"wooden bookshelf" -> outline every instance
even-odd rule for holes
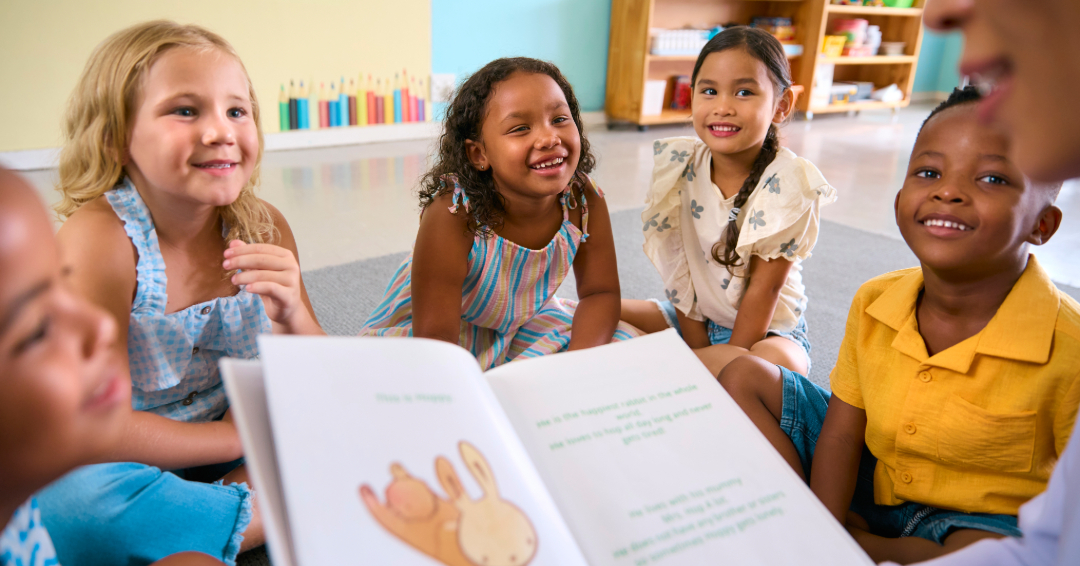
[[[660,115],[646,116],[641,113],[646,81],[691,74],[697,55],[658,56],[649,54],[651,43],[650,29],[675,29],[733,22],[748,24],[755,17],[790,17],[796,28],[796,41],[803,46],[803,55],[789,57],[793,81],[803,91],[796,101],[796,108],[811,119],[814,113],[836,112],[877,108],[898,108],[908,104],[917,62],[922,32],[922,0],[917,0],[914,8],[888,8],[830,5],[827,0],[613,0],[612,5],[605,111],[610,124],[625,123],[635,124],[642,130],[654,125],[685,123],[689,121],[690,110],[663,110]],[[882,29],[883,41],[904,41],[908,44],[903,56],[848,57],[828,58],[820,56],[821,46],[831,19],[863,17]],[[835,64],[834,81],[871,81],[877,89],[896,82],[905,93],[904,100],[895,103],[863,102],[841,106],[811,108],[809,93],[820,64]]]

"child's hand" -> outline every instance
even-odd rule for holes
[[[233,239],[225,251],[223,267],[228,270],[242,270],[231,277],[232,284],[244,287],[247,291],[261,296],[269,318],[274,322],[283,326],[286,333],[304,333],[302,329],[310,323],[315,324],[302,299],[302,286],[299,264],[293,253],[282,247],[270,244],[249,244]]]

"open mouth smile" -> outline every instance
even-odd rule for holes
[[[564,158],[558,157],[534,165],[530,165],[530,168],[536,170],[541,170],[553,167],[556,167],[560,165],[564,162]]]

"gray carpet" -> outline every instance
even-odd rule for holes
[[[891,271],[917,265],[917,260],[903,242],[823,220],[818,243],[811,258],[804,264],[804,280],[809,298],[806,316],[812,348],[813,370],[810,379],[826,387],[829,373],[836,359],[851,300],[861,284],[872,277]],[[367,316],[382,299],[385,287],[407,253],[400,253],[307,272],[304,280],[319,320],[328,333],[338,335],[356,335]],[[612,214],[623,298],[640,299],[663,297],[662,281],[642,251],[643,239],[639,209]],[[262,549],[245,554],[238,563],[242,566],[260,566],[270,564]],[[576,298],[573,282],[569,280],[558,293],[561,297]],[[1059,285],[1060,289],[1080,300],[1080,289]]]

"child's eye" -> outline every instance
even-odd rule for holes
[[[565,122],[569,119],[568,118],[564,116],[557,116],[553,121],[553,123],[557,124]]]
[[[241,108],[233,108],[227,111],[227,115],[231,118],[240,118],[244,117],[247,113],[245,109]]]
[[[1009,184],[1008,179],[1002,176],[994,174],[988,174],[981,177],[977,180],[985,182],[992,184],[997,184],[1004,185]]]
[[[528,130],[528,126],[522,125],[514,128],[510,130],[510,133],[519,133],[524,132]]]
[[[19,341],[15,346],[14,351],[15,354],[19,354],[26,350],[35,344],[41,341],[47,336],[50,325],[50,320],[47,316],[41,322],[37,328],[28,336]]]
[[[715,96],[717,93],[716,89],[710,88],[705,88],[701,90],[701,93],[707,95],[711,96]]]
[[[172,113],[183,117],[194,117],[196,114],[195,109],[191,107],[180,107],[173,110]]]
[[[748,89],[741,89],[736,92],[736,96],[752,96],[753,92]]]
[[[928,169],[924,169],[915,172],[913,176],[926,179],[937,179],[941,177],[940,173],[936,171]]]

